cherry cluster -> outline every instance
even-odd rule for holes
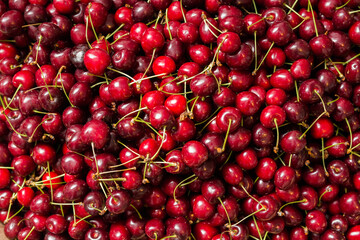
[[[4,231],[8,239],[29,240],[108,240],[150,239],[155,240],[306,240],[359,240],[360,234],[360,0],[104,0],[0,0],[0,221],[5,224]]]

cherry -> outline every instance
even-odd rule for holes
[[[289,188],[294,184],[296,179],[295,172],[291,167],[285,166],[280,167],[275,173],[274,178],[274,185],[280,189],[285,190]]]
[[[318,210],[313,210],[307,214],[305,220],[306,226],[309,230],[310,231],[314,233],[320,233],[324,232],[327,226],[327,222],[324,213]]]
[[[164,43],[164,37],[157,29],[149,28],[144,32],[144,33],[141,39],[141,45],[145,52],[151,52],[155,49],[160,49],[163,47]]]
[[[68,201],[77,201],[83,198],[87,192],[86,182],[82,180],[78,179],[74,179],[74,180],[66,184],[64,188],[64,198]]]
[[[255,216],[260,220],[264,220],[265,221],[270,220],[275,217],[278,210],[278,207],[276,202],[272,197],[266,196],[264,196],[258,199],[259,202],[256,205],[254,210],[258,212],[256,214],[255,212]]]
[[[83,201],[84,207],[85,209],[90,215],[95,216],[99,215],[105,206],[105,201],[104,197],[101,193],[96,191],[92,191],[86,195]]]
[[[28,175],[34,171],[36,166],[33,160],[30,156],[24,155],[20,156],[18,156],[14,158],[12,162],[12,166],[14,167],[14,171],[19,175],[24,177]]]
[[[109,237],[111,240],[116,239],[122,238],[125,240],[129,240],[131,236],[129,231],[124,224],[120,223],[117,223],[111,224],[109,232]]]
[[[260,160],[256,168],[256,173],[258,177],[265,181],[268,181],[272,179],[275,173],[276,169],[276,165],[275,161],[270,158],[264,158]]]
[[[87,50],[84,56],[84,63],[88,71],[93,74],[98,75],[103,75],[106,69],[109,65],[111,61],[109,54],[105,51],[101,49],[95,48]]]
[[[236,131],[229,134],[227,144],[230,148],[231,150],[236,151],[241,151],[245,149],[250,143],[251,139],[251,132],[245,128],[239,127]]]
[[[144,1],[139,1],[134,4],[132,11],[132,17],[135,23],[136,22],[146,22],[152,19],[154,15],[154,10],[153,5]]]
[[[275,105],[271,105],[266,107],[262,110],[260,117],[260,120],[263,125],[268,128],[271,128],[282,125],[284,123],[286,116],[285,112],[284,111],[281,107]]]
[[[240,110],[242,114],[249,115],[249,116],[253,115],[260,109],[261,103],[260,98],[254,93],[247,91],[246,91],[239,93],[236,97],[236,105],[239,110]]]
[[[54,149],[50,145],[42,143],[38,143],[33,149],[32,152],[32,157],[34,161],[36,164],[45,166],[47,163],[51,163],[55,161],[55,158],[56,154]]]
[[[272,88],[274,89],[269,89],[267,93],[266,94],[266,100],[265,98],[266,104],[271,105],[276,105],[281,106],[285,103],[287,99],[286,92],[283,90],[279,88]]]
[[[212,225],[202,222],[198,223],[194,226],[194,237],[196,237],[196,239],[212,239],[212,237],[216,235],[218,232],[216,228],[211,226]]]
[[[193,207],[193,213],[197,219],[198,218],[200,220],[205,220],[209,218],[215,213],[215,209],[213,205],[208,202],[202,195],[197,195],[193,200],[192,209]]]
[[[311,39],[309,43],[311,49],[316,56],[320,58],[326,58],[331,56],[332,55],[333,47],[333,43],[329,37],[325,35],[320,35]]]
[[[213,18],[201,17],[204,18],[199,27],[199,32],[200,38],[203,43],[208,44],[215,42],[217,38],[215,37],[219,34],[218,27],[218,22],[214,19]]]
[[[208,151],[204,145],[200,142],[196,141],[188,141],[183,147],[181,151],[182,155],[182,158],[185,164],[190,167],[198,167],[208,159]]]
[[[12,35],[15,36],[20,34],[22,30],[22,25],[24,25],[24,17],[22,13],[20,11],[16,10],[10,10],[4,13],[3,13],[0,19],[1,26],[0,28],[1,32],[2,32],[8,35]]]
[[[90,227],[90,225],[83,220],[78,220],[75,222],[76,221],[71,221],[68,227],[68,233],[71,238],[76,239],[84,239],[86,233]]]
[[[281,21],[270,26],[268,29],[266,34],[268,38],[271,42],[275,42],[277,45],[281,46],[286,45],[289,41],[291,37],[292,33],[292,29],[289,23],[285,21]]]

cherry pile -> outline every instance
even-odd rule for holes
[[[360,240],[360,0],[148,0],[0,0],[0,217],[7,239],[30,240],[44,239],[49,240],[128,240],[132,239],[173,240],[268,240],[327,240]]]

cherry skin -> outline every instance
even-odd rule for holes
[[[276,169],[276,165],[275,161],[270,158],[264,158],[259,161],[259,162],[256,169],[256,173],[258,177],[265,181],[268,181],[272,179],[275,173]]]
[[[239,110],[237,108],[231,107],[225,107],[217,114],[216,121],[217,125],[221,131],[226,132],[229,128],[229,132],[232,132],[236,130],[240,125],[241,118],[241,114]]]
[[[208,159],[208,151],[205,146],[201,143],[197,141],[188,141],[184,146],[181,151],[183,160],[186,165],[190,167],[195,167],[199,166],[203,163]]]
[[[98,75],[103,75],[106,69],[109,65],[111,61],[110,57],[107,52],[101,49],[94,48],[87,51],[86,52],[84,58],[84,63],[88,71],[93,74]]]
[[[283,190],[285,190],[289,188],[294,184],[296,179],[295,172],[293,169],[287,166],[283,166],[277,170],[274,176],[274,182],[275,186]]]
[[[327,222],[325,216],[321,211],[317,210],[312,210],[314,211],[309,212],[306,217],[305,220],[306,226],[308,227],[309,231],[316,233],[323,233],[327,226]]]
[[[263,220],[266,221],[271,219],[275,217],[278,210],[278,207],[276,202],[272,197],[266,196],[264,196],[258,199],[259,201],[254,210],[257,211],[261,209],[263,209],[255,214],[255,215],[259,220]]]
[[[193,208],[193,212],[195,216],[196,217],[201,220],[205,220],[209,218],[213,215],[215,211],[214,206],[207,201],[202,195],[198,195],[198,196],[194,198],[192,206]]]
[[[31,202],[35,195],[34,191],[30,188],[29,187],[25,187],[18,191],[18,193],[17,198],[19,203],[23,206],[28,207],[30,207]]]
[[[260,121],[262,124],[263,125],[268,128],[271,128],[282,125],[285,121],[286,115],[284,111],[281,107],[275,105],[271,105],[266,107],[262,110],[260,117]]]
[[[254,115],[260,108],[261,104],[260,98],[254,93],[246,91],[239,93],[236,97],[236,105],[239,110],[240,110],[242,114],[252,116],[250,115]]]
[[[349,37],[352,42],[357,45],[360,45],[360,41],[359,41],[358,37],[360,33],[360,22],[358,21],[352,25],[349,30]]]

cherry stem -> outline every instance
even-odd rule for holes
[[[90,20],[90,25],[91,23],[92,30],[95,36],[97,42],[99,40],[97,34],[95,30],[91,16],[91,15],[90,11],[87,19],[86,17],[86,20],[87,22],[89,18]],[[88,7],[90,8],[91,7],[91,3],[89,3]],[[87,32],[86,33],[87,35]]]
[[[107,189],[106,183],[103,182],[99,182],[99,184],[106,198],[108,197],[108,196],[104,188],[104,185]],[[113,181],[116,183],[114,179]]]
[[[297,100],[297,102],[300,102],[299,91],[296,79],[294,82],[296,94]]]
[[[138,157],[135,157],[121,164],[117,165],[109,166],[109,168],[115,168],[123,166],[135,160],[140,158],[140,156],[136,156]]]
[[[129,205],[136,211],[136,212],[141,220],[144,218],[142,216],[136,207],[132,204]]]
[[[333,64],[335,63],[330,59],[332,58],[328,58],[328,59],[330,62],[331,66],[333,66],[338,74],[341,80],[342,81],[346,80],[345,79],[344,75],[343,75],[336,65],[337,64]]]
[[[250,28],[260,22],[265,20],[267,18],[264,17],[260,19],[248,26],[247,27],[248,30],[250,30]]]
[[[257,72],[265,60],[270,51],[274,45],[274,43],[273,41],[268,50],[262,59],[258,67],[256,68],[255,69],[252,74],[252,75],[256,75]]]
[[[125,73],[110,67],[107,67],[107,69],[108,69],[115,72],[125,76],[134,81],[137,81],[129,75]],[[131,84],[132,83],[128,84],[131,85]]]
[[[27,235],[24,239],[25,240],[29,237],[35,228],[34,226],[33,226]]]
[[[118,140],[117,142],[123,146],[134,154],[140,157],[142,156],[136,152],[120,141]]]
[[[154,28],[155,30],[157,27],[157,25],[159,20],[162,16],[162,11],[160,10],[157,17]]]
[[[0,169],[9,169],[13,170],[14,168],[15,167],[2,166],[0,166]]]
[[[180,8],[183,18],[185,24],[187,22],[183,8],[182,0],[180,0]]]
[[[14,201],[10,201],[6,217],[4,222],[5,224],[10,220],[9,217],[11,209],[13,202]],[[11,198],[14,198],[17,194],[18,193],[13,193]]]
[[[356,55],[345,62],[342,64],[345,65],[347,64],[356,58],[360,56],[360,53]]]
[[[274,150],[274,153],[277,153],[279,149],[278,147],[279,141],[279,128],[277,123],[277,119],[275,118],[274,117],[274,122],[277,134],[276,139],[276,144],[273,150]]]
[[[52,181],[50,175],[51,177],[50,172],[51,174],[50,169],[50,164],[48,160],[47,162],[47,167],[48,173],[50,178],[49,179],[50,184],[51,196],[51,202],[53,202],[53,190]]]
[[[306,199],[304,199],[300,200],[291,202],[288,202],[283,205],[279,208],[278,213],[280,213],[283,208],[289,205],[294,204],[306,202]]]
[[[197,178],[195,174],[192,175],[179,182],[174,189],[173,193],[173,197],[175,201],[177,201],[176,196],[176,192],[178,188],[179,187],[183,185],[181,184],[183,184],[187,181],[195,177]]]
[[[86,222],[87,223],[92,226],[94,226],[92,224],[87,221],[84,220],[88,218],[89,218],[93,215],[88,215],[82,218],[80,218],[77,216],[75,217],[78,217],[79,219],[79,220],[74,222],[74,226],[78,225],[76,224],[82,221]]]
[[[233,152],[234,151],[230,151],[230,152],[227,158],[224,162],[220,168],[220,171],[223,167],[223,166],[227,165],[226,164],[230,159]]]
[[[292,11],[292,8],[293,10],[296,5],[298,1],[299,0],[295,0],[291,7],[291,8],[287,13],[287,15],[291,13],[290,12]]]
[[[224,210],[228,220],[228,224],[231,228],[231,221],[227,210],[223,202],[219,196],[218,199]]]
[[[358,13],[360,12],[360,10],[354,10],[356,11],[352,11],[348,12],[351,14]]]
[[[200,133],[209,125],[211,121],[217,113],[221,108],[222,107],[218,107],[208,118],[203,121],[199,123],[195,123],[196,127],[197,125],[201,125],[205,123],[206,122],[205,126],[201,129],[199,133]]]
[[[153,128],[149,122],[142,120],[144,119],[138,118],[136,119],[132,119],[135,121],[146,124],[149,128],[155,132],[158,136],[162,137],[162,136],[158,131]]]
[[[199,96],[197,96],[196,98],[195,96],[194,102],[191,107],[190,113],[193,113],[193,111],[195,107],[195,105],[199,98]],[[186,87],[186,84],[185,85]]]
[[[25,134],[23,134],[19,132],[16,130],[15,129],[9,119],[7,115],[5,114],[2,115],[5,117],[9,124],[12,130],[19,135],[23,137],[27,137],[27,135]]]
[[[350,145],[349,148],[351,152],[352,146],[352,140],[353,142],[352,135],[352,131],[351,127],[347,118],[345,118],[345,121],[349,130],[350,138]]]
[[[119,37],[111,43],[109,44],[110,46],[116,43],[117,41],[130,34],[129,32],[128,32],[124,34]]]
[[[257,31],[254,31],[254,53],[255,57],[254,55],[255,59],[255,69],[257,69],[257,63],[258,65],[257,58]]]
[[[143,75],[147,75],[146,74],[149,70],[153,62],[156,50],[156,48],[154,48],[152,54],[152,56],[150,62],[145,71]]]
[[[8,219],[7,218],[7,222],[11,220],[12,218],[16,216],[23,210],[24,206],[20,206],[22,207],[14,214]]]
[[[344,145],[348,145],[348,143],[346,142],[339,142],[341,143],[336,143],[329,146],[325,147],[322,149],[320,149],[320,151],[324,151],[332,147],[344,144]],[[352,150],[350,149],[349,149],[350,151]],[[350,154],[350,153],[351,152],[347,153]]]
[[[166,126],[164,126],[163,129],[163,135],[159,137],[161,137],[161,142],[159,147],[156,152],[150,159],[150,161],[154,160],[157,156],[161,150],[162,147],[165,140]]]
[[[211,28],[212,27],[220,33],[222,33],[222,31],[217,28],[206,18],[205,17],[204,22],[207,26],[208,28],[208,29],[212,35],[216,38],[218,38],[218,37],[213,31]]]
[[[287,8],[289,9],[289,13],[292,12],[293,12],[299,17],[304,20],[306,19],[298,13],[298,12],[293,9],[293,5],[292,7],[285,3],[283,5]]]
[[[170,40],[174,39],[172,37],[172,35],[170,29],[168,18],[168,7],[165,12],[165,20],[169,35]]]
[[[288,166],[291,167],[292,157],[294,155],[291,154],[289,158],[289,162]]]
[[[42,23],[35,23],[31,24],[23,25],[22,28],[25,28],[31,26],[38,26]]]
[[[335,8],[337,10],[342,8],[346,6],[351,0],[347,0],[347,2],[342,5]],[[351,12],[350,13],[351,15]]]
[[[319,119],[327,113],[328,112],[324,112],[320,114],[312,123],[304,132],[299,138],[301,140],[311,128]]]
[[[262,238],[261,233],[256,220],[255,216],[253,214],[252,218],[253,216],[253,220],[255,224],[258,234],[260,238],[260,240],[262,240]]]
[[[255,13],[258,14],[258,12],[255,0],[252,0],[253,5]]]
[[[318,203],[318,207],[322,206],[321,205],[321,200],[324,195],[329,192],[331,192],[331,190],[327,189],[331,187],[329,185],[324,192],[320,195]]]
[[[3,110],[3,111],[7,110],[15,98],[15,97],[20,89],[21,89],[22,85],[23,84],[20,84],[13,95],[9,103],[7,103],[7,105]]]
[[[50,202],[51,205],[64,206],[68,206],[79,205],[83,204],[81,202],[75,203],[74,202],[70,203],[62,203]]]
[[[239,224],[248,218],[256,214],[257,213],[266,209],[267,208],[263,207],[261,208],[245,217],[241,219],[241,220],[234,224],[232,225],[234,226]]]
[[[311,2],[312,1],[308,0],[308,5],[311,11],[314,25],[314,29],[315,29],[316,36],[318,36],[318,32],[317,28],[316,21],[314,14],[314,13]]]
[[[352,150],[355,149],[360,146],[360,143],[356,145],[347,151],[351,150],[349,151],[353,153]]]
[[[301,26],[306,20],[309,20],[305,18],[305,19],[302,20],[299,24],[292,28],[294,30]]]
[[[170,235],[172,236],[166,236],[160,239],[160,240],[164,240],[170,238],[176,238],[179,236],[175,235]]]
[[[325,151],[321,151],[322,155],[322,162],[326,177],[327,176],[329,176],[329,174],[326,168],[325,161]],[[322,148],[324,148],[324,138],[321,138]]]
[[[48,117],[50,118],[47,118],[41,121],[37,126],[32,133],[33,134],[29,137],[28,142],[31,143],[32,141],[32,139],[35,134],[35,133],[42,124],[46,121],[51,119],[53,118]],[[46,114],[48,114],[47,112]]]
[[[103,182],[112,181],[122,181],[120,182],[126,181],[126,178],[113,178],[109,179],[105,178],[100,178],[96,180],[99,181],[105,181]]]
[[[239,184],[246,194],[255,201],[262,206],[262,209],[265,210],[266,208],[254,197],[250,194],[249,193],[243,185],[241,182],[240,184]]]
[[[224,152],[226,147],[227,140],[229,135],[231,125],[233,120],[231,118],[229,121],[227,130],[224,141],[221,151]]]
[[[37,47],[36,51],[36,55],[34,64],[38,63],[37,62],[39,49],[42,38],[42,35],[40,35]]]
[[[106,34],[108,35],[105,37],[106,40],[110,38],[124,26],[126,24],[122,24],[110,34]]]
[[[114,124],[113,123],[113,127],[115,127],[123,120],[130,115],[133,115],[131,114],[139,112],[146,109],[147,109],[147,107],[143,107],[128,113],[122,117],[119,121]]]
[[[95,149],[94,144],[95,143],[91,142],[92,151],[94,159],[96,166],[97,172],[95,173],[99,174],[99,170],[98,163],[96,157]]]

